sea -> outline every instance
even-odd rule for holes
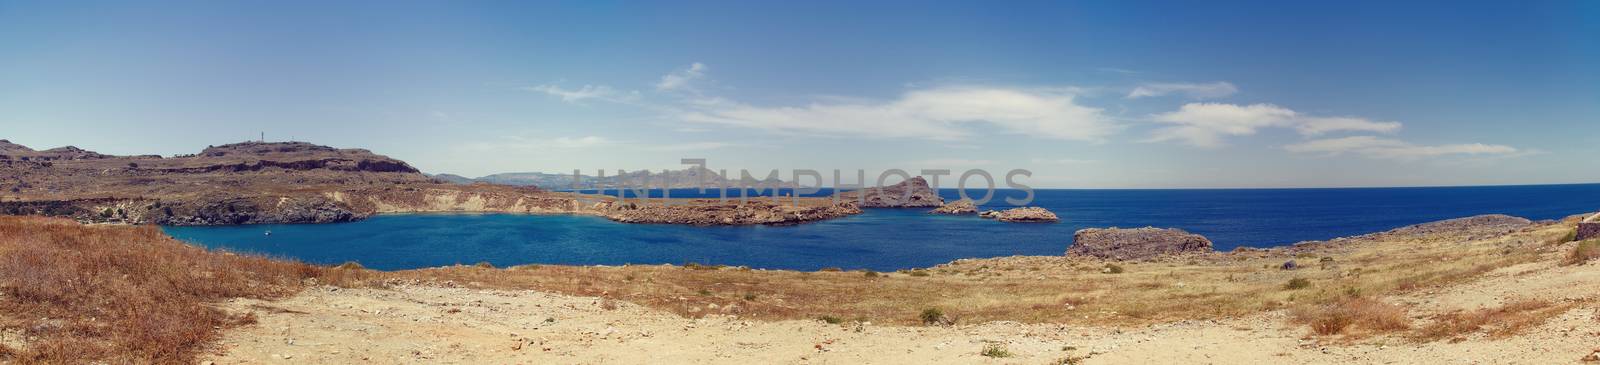
[[[867,209],[860,215],[799,225],[715,227],[619,223],[592,216],[460,213],[380,215],[351,223],[190,227],[163,227],[173,237],[201,246],[327,264],[356,262],[373,269],[396,270],[486,262],[499,267],[530,264],[599,265],[650,264],[689,264],[743,266],[762,269],[816,270],[826,268],[886,271],[933,266],[958,259],[1027,255],[1062,255],[1072,243],[1075,230],[1093,227],[1171,227],[1205,235],[1223,252],[1238,247],[1269,247],[1383,231],[1412,224],[1483,214],[1505,214],[1537,220],[1558,219],[1575,214],[1600,210],[1600,184],[1506,186],[1290,189],[1035,190],[1031,205],[1047,208],[1063,218],[1059,223],[1006,223],[969,216],[931,215],[927,208]],[[1000,190],[982,209],[1010,208],[1003,198],[1024,198],[1025,191]],[[648,191],[651,196],[718,197],[690,189]],[[952,201],[959,197],[955,189],[943,189],[940,194]]]

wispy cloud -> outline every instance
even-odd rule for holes
[[[1216,82],[1212,83],[1155,83],[1145,84],[1137,87],[1127,94],[1125,98],[1132,99],[1163,96],[1171,94],[1182,94],[1194,99],[1214,98],[1225,97],[1238,92],[1237,86],[1227,82]]]
[[[1392,133],[1401,129],[1402,124],[1398,122],[1377,122],[1362,118],[1350,117],[1301,117],[1295,127],[1300,134],[1307,136],[1314,136],[1337,131],[1358,131],[1382,133]]]
[[[544,93],[558,97],[564,102],[575,103],[581,103],[585,101],[594,99],[619,102],[631,99],[632,94],[624,93],[618,91],[608,86],[585,85],[576,89],[567,89],[554,85],[543,85],[520,88],[524,90]]]
[[[660,145],[646,147],[645,149],[656,151],[674,152],[685,151],[698,151],[719,149],[737,146],[737,144],[721,142],[694,142],[687,143]]]
[[[1303,115],[1290,109],[1271,104],[1242,105],[1219,103],[1190,103],[1182,106],[1179,110],[1155,115],[1151,119],[1157,122],[1174,125],[1156,130],[1148,140],[1153,142],[1176,141],[1203,148],[1213,148],[1225,145],[1223,138],[1229,136],[1243,136],[1256,134],[1260,129],[1273,127],[1292,128],[1304,136],[1314,136],[1341,131],[1393,133],[1403,126],[1398,122],[1381,122],[1355,117],[1323,117]]]
[[[1155,115],[1152,119],[1156,121],[1176,125],[1156,130],[1149,140],[1154,142],[1171,141],[1179,141],[1198,147],[1211,148],[1223,146],[1222,136],[1254,135],[1261,128],[1285,125],[1297,115],[1294,111],[1271,104],[1257,104],[1245,106],[1215,103],[1191,103],[1183,106],[1177,111]]]
[[[685,69],[680,70],[664,75],[656,85],[656,89],[664,91],[683,90],[693,90],[692,82],[699,79],[703,78],[708,68],[704,63],[695,62]]]
[[[974,167],[992,165],[996,163],[994,160],[980,159],[951,158],[941,158],[937,159],[931,159],[915,161],[910,164],[921,168],[963,167]]]
[[[1078,165],[1098,163],[1100,161],[1094,160],[1068,158],[1034,158],[1029,161],[1034,164],[1057,165]]]
[[[677,117],[685,121],[759,129],[776,132],[873,138],[907,138],[954,141],[966,139],[979,132],[963,127],[968,126],[993,128],[1002,132],[1062,140],[1099,141],[1119,128],[1098,109],[1075,103],[1075,94],[1066,89],[1035,89],[969,86],[946,86],[908,91],[896,99],[882,102],[857,102],[817,103],[801,106],[762,107],[720,98],[704,98],[691,101]]]
[[[616,144],[616,142],[603,137],[597,136],[542,138],[519,136],[505,136],[495,141],[491,141],[471,143],[466,146],[470,149],[484,151],[520,150],[525,151],[543,151],[563,149],[582,149],[598,147]]]
[[[1330,156],[1335,156],[1349,153],[1377,159],[1412,160],[1429,157],[1456,155],[1511,155],[1521,153],[1519,149],[1510,146],[1476,143],[1468,144],[1416,145],[1399,140],[1381,138],[1373,136],[1351,136],[1339,138],[1320,139],[1284,146],[1285,150],[1296,153],[1319,154]]]

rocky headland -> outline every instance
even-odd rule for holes
[[[918,176],[896,184],[885,186],[868,188],[840,193],[841,199],[848,201],[859,201],[861,208],[900,208],[939,207],[944,204],[944,200],[922,177]]]

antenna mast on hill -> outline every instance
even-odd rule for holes
[[[264,143],[265,142],[264,137],[264,131],[262,131],[260,135],[260,139],[259,141]]]

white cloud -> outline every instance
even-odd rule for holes
[[[657,90],[667,91],[676,90],[692,90],[691,82],[704,77],[705,71],[709,68],[702,63],[695,62],[686,69],[676,71],[663,76],[656,86]]]
[[[1189,83],[1154,83],[1142,85],[1131,91],[1125,98],[1131,99],[1162,96],[1175,93],[1179,93],[1195,99],[1226,97],[1238,92],[1236,85],[1226,82],[1216,82],[1203,84]]]
[[[1378,122],[1362,118],[1350,117],[1322,117],[1303,115],[1292,110],[1271,104],[1240,105],[1220,103],[1190,103],[1184,105],[1177,111],[1154,115],[1151,120],[1176,125],[1156,130],[1148,141],[1177,141],[1199,147],[1212,148],[1224,145],[1223,137],[1253,135],[1260,129],[1273,127],[1292,128],[1302,135],[1309,137],[1340,131],[1391,133],[1400,129],[1403,125],[1398,122]]]
[[[606,86],[585,85],[580,88],[573,90],[565,89],[555,85],[538,85],[540,86],[526,87],[522,88],[523,90],[540,92],[559,97],[562,101],[572,103],[580,103],[587,100],[594,99],[613,101],[621,101],[624,95],[616,90]]]
[[[755,106],[720,98],[693,99],[679,117],[685,121],[762,129],[771,131],[840,136],[855,136],[873,138],[913,138],[939,140],[961,140],[973,133],[961,127],[968,125],[985,125],[995,127],[1004,132],[1061,140],[1099,141],[1119,128],[1098,109],[1075,104],[1073,92],[1063,89],[1027,89],[992,87],[939,87],[906,92],[897,99],[884,102],[852,102],[814,103],[806,106],[768,107]]]
[[[1508,155],[1520,153],[1518,149],[1510,146],[1475,143],[1471,144],[1425,145],[1414,145],[1400,140],[1379,138],[1372,136],[1353,136],[1348,137],[1313,140],[1283,147],[1287,152],[1321,154],[1333,156],[1350,153],[1378,159],[1410,160],[1451,155]]]

